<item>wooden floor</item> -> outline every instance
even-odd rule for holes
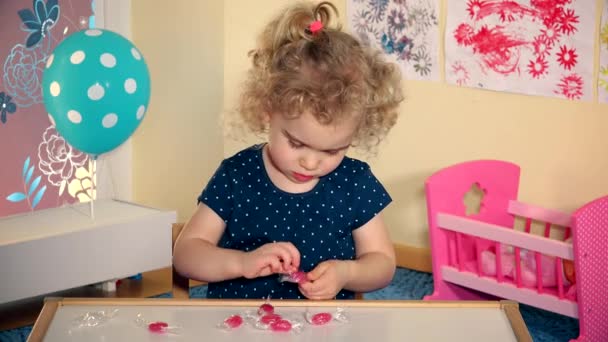
[[[6,330],[33,324],[39,313],[43,305],[44,297],[99,297],[122,298],[142,298],[159,295],[171,291],[172,287],[171,268],[164,269],[142,273],[142,280],[123,279],[115,292],[105,292],[98,288],[92,285],[25,300],[7,304],[0,304],[0,330]],[[200,285],[200,283],[191,281],[190,286]]]

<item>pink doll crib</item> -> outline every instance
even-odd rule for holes
[[[482,160],[461,163],[441,170],[429,177],[425,183],[434,284],[434,293],[424,300],[484,300],[498,297],[508,299],[579,319],[579,337],[576,341],[608,342],[608,196],[589,202],[571,214],[522,203],[517,200],[520,171],[519,166],[505,161]],[[473,186],[481,188],[482,199],[477,213],[468,212],[463,198]],[[525,284],[523,274],[530,270],[523,270],[523,252],[535,259],[535,285]],[[563,264],[573,260],[575,278],[574,285],[568,282],[562,272]],[[511,247],[513,254],[512,273],[508,277],[504,271],[506,256],[501,252]],[[491,264],[492,273],[486,273],[489,259],[484,259],[492,250],[495,254]],[[530,227],[540,223],[545,233],[534,234]],[[549,270],[554,276],[554,282],[548,286],[544,276]],[[515,228],[516,217],[526,224],[521,229]]]

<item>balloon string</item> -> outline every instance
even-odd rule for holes
[[[90,210],[90,215],[92,220],[95,220],[94,206],[94,202],[96,197],[97,185],[97,176],[96,171],[97,161],[97,157],[93,155],[92,160],[92,189],[91,193]],[[91,163],[90,159],[89,162]]]

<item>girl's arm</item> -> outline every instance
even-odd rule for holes
[[[358,228],[353,231],[353,236],[355,244],[356,256],[356,260],[347,262],[349,267],[348,278],[344,288],[356,292],[369,292],[387,286],[391,281],[394,275],[396,264],[394,248],[385,225],[379,213],[363,226]]]
[[[179,273],[191,279],[208,282],[216,282],[240,277],[253,278],[269,275],[275,273],[286,273],[299,268],[300,254],[293,244],[289,242],[268,243],[248,252],[218,247],[217,245],[226,227],[225,223],[222,218],[206,205],[201,203],[192,217],[188,222],[176,242],[173,258],[173,264]]]
[[[173,264],[179,273],[191,279],[208,282],[215,282],[240,277],[243,273],[241,266],[244,252],[216,247],[226,227],[225,222],[211,209],[206,205],[201,203],[194,214],[186,224],[176,242],[173,258]]]

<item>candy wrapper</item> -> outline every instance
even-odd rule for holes
[[[74,327],[77,328],[95,327],[106,323],[117,315],[118,309],[112,310],[103,310],[92,312],[88,312],[82,315],[77,317],[73,322]]]
[[[148,321],[143,318],[142,314],[138,314],[135,323],[139,326],[145,328],[150,332],[156,334],[166,334],[179,335],[182,327],[169,325],[168,323],[160,321]]]
[[[337,308],[335,312],[329,312],[325,311],[317,312],[312,312],[308,307],[304,315],[306,322],[312,325],[324,325],[328,324],[333,321],[341,323],[347,323],[349,320],[344,309],[342,308]]]
[[[288,282],[297,283],[299,284],[307,281],[307,277],[306,272],[300,271],[297,271],[286,274],[281,274],[279,277],[279,281],[282,282]]]

